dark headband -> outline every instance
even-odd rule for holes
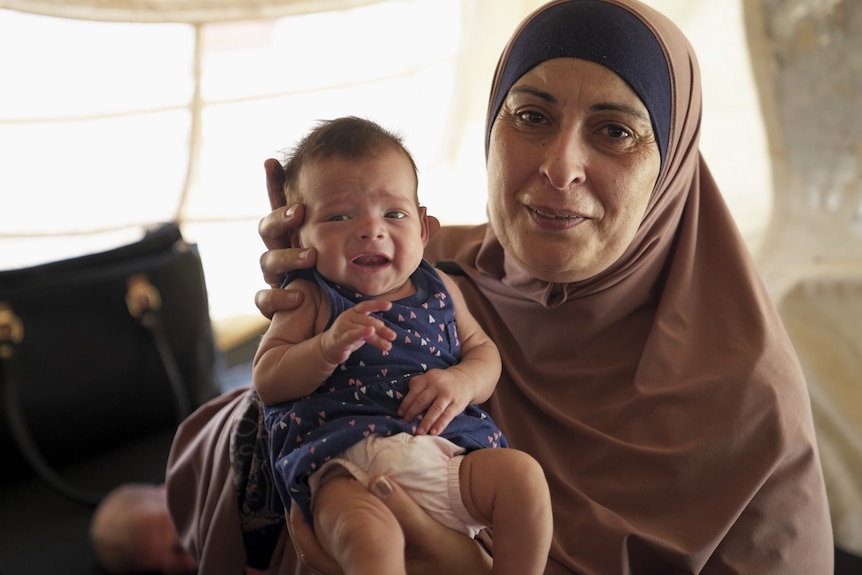
[[[555,58],[568,57],[584,59],[603,65],[617,74],[634,90],[649,112],[659,149],[663,166],[669,141],[672,100],[670,76],[664,51],[651,30],[636,16],[622,7],[598,0],[573,0],[548,7],[537,13],[522,29],[512,45],[503,68],[500,72],[499,86],[493,100],[487,125],[486,154],[490,140],[491,127],[512,85],[527,72],[542,62]]]

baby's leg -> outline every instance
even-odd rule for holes
[[[526,453],[508,448],[488,448],[474,451],[465,456],[459,471],[461,496],[467,510],[477,519],[493,528],[493,575],[541,575],[546,565],[553,531],[553,523],[549,490],[543,471],[538,463]]]
[[[321,484],[314,501],[313,520],[315,533],[323,549],[340,564],[346,575],[406,575],[404,552],[405,541],[400,526],[389,510],[357,481],[350,476],[340,475],[328,479]]]

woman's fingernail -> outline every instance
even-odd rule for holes
[[[372,486],[372,491],[379,499],[384,500],[388,498],[392,493],[392,486],[385,477],[379,477]]]
[[[308,248],[300,251],[298,255],[298,259],[302,261],[307,260],[308,257],[310,252],[310,248]]]
[[[290,206],[285,210],[284,214],[286,218],[292,218],[294,215],[296,209],[296,205],[295,204]]]

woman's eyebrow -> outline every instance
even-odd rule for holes
[[[646,123],[651,124],[651,120],[649,116],[636,107],[624,103],[610,102],[603,102],[591,106],[591,111],[617,111],[632,116],[637,119]],[[528,85],[513,86],[509,91],[509,95],[526,95],[535,97],[545,101],[549,104],[558,104],[559,100],[550,93]]]
[[[589,108],[593,111],[615,111],[630,115],[641,121],[647,123],[651,123],[650,117],[639,109],[624,103],[617,103],[610,102],[606,103],[599,103],[594,105]]]
[[[509,95],[528,95],[536,97],[545,101],[550,104],[555,104],[559,103],[558,99],[549,93],[530,86],[515,86],[510,89]]]

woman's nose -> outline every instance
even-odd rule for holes
[[[551,141],[545,152],[546,156],[540,168],[542,173],[553,187],[560,190],[565,190],[575,185],[582,184],[585,180],[585,173],[587,154],[587,144],[578,130],[563,130]]]

